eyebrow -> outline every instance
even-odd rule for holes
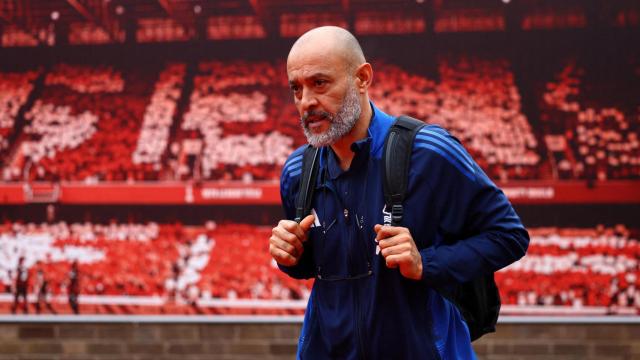
[[[330,76],[329,74],[321,72],[317,72],[306,78],[307,79],[325,78],[329,78]],[[298,82],[294,80],[293,80],[289,80],[289,85],[293,85],[294,84]]]

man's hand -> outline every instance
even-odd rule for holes
[[[402,275],[407,278],[417,280],[421,280],[423,268],[421,255],[417,248],[410,232],[407,228],[401,227],[383,226],[377,223],[373,228],[377,235],[376,238],[380,247],[382,256],[385,258],[387,267],[392,268],[398,267]]]
[[[269,240],[269,251],[274,260],[279,264],[285,266],[292,266],[297,264],[300,259],[304,249],[303,242],[306,241],[309,230],[315,219],[313,215],[307,215],[299,224],[294,221],[288,220],[283,220],[279,221],[278,225],[272,229],[272,235]]]

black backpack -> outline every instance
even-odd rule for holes
[[[427,124],[423,122],[407,116],[399,116],[390,129],[385,140],[382,159],[383,163],[382,170],[383,185],[386,208],[391,214],[391,226],[398,226],[402,225],[403,211],[403,202],[406,195],[413,144],[416,134]],[[472,342],[488,333],[495,332],[496,325],[501,305],[500,297],[493,273],[486,275],[482,275],[471,281],[442,289],[437,289],[440,294],[456,305],[464,318],[470,331]],[[308,145],[303,154],[302,175],[299,192],[296,201],[296,214],[295,221],[300,222],[310,211],[319,165],[318,166],[319,149]]]

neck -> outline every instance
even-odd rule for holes
[[[348,170],[355,155],[351,148],[351,144],[359,140],[366,138],[373,113],[371,106],[367,100],[365,106],[362,106],[362,113],[351,131],[347,134],[332,144],[331,147],[338,158],[340,163],[340,167],[344,170]]]

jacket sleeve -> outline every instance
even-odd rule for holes
[[[415,176],[429,191],[428,200],[433,203],[426,206],[437,215],[441,239],[436,242],[429,238],[431,245],[421,250],[423,269],[423,281],[432,286],[439,286],[470,281],[478,275],[492,273],[508,265],[524,256],[529,244],[529,235],[505,195],[486,175],[456,139],[438,126],[428,126],[419,133],[414,144],[413,161],[417,162],[420,173]]]
[[[286,220],[295,220],[295,204],[301,178],[302,166],[302,156],[305,146],[295,151],[285,163],[282,172],[280,182],[280,191],[282,204]],[[295,265],[289,267],[278,264],[279,269],[291,277],[298,279],[306,279],[315,277],[315,267],[313,263],[312,248],[309,241],[303,243],[304,250],[299,262]]]

